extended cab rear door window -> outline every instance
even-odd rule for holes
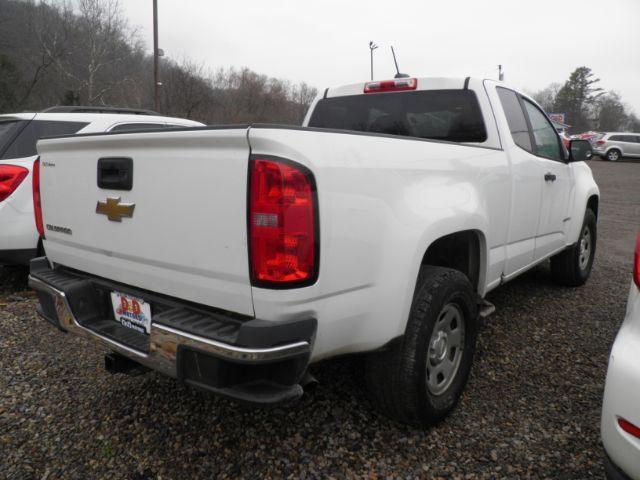
[[[41,138],[50,136],[74,134],[89,123],[83,122],[51,121],[37,120],[33,120],[27,125],[11,143],[2,154],[2,159],[21,158],[37,155],[36,146],[37,141]]]
[[[309,122],[310,127],[377,133],[446,141],[482,143],[488,138],[482,113],[474,92],[470,90],[425,90],[403,92],[366,94],[328,98],[320,100],[315,107]]]
[[[511,135],[516,145],[533,154],[533,147],[531,141],[531,137],[526,118],[519,100],[515,92],[498,86],[496,89],[507,120]]]

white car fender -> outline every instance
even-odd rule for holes
[[[600,194],[599,189],[593,177],[592,172],[588,165],[584,162],[576,162],[571,164],[572,170],[574,177],[574,186],[571,201],[570,218],[572,219],[569,231],[567,235],[567,246],[577,242],[580,235],[585,213],[589,202],[594,196],[598,205]]]

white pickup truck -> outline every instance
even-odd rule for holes
[[[40,298],[39,314],[61,329],[103,343],[114,353],[107,356],[107,367],[116,373],[140,366],[153,368],[191,385],[241,400],[270,403],[301,396],[309,363],[344,354],[367,353],[366,378],[372,396],[383,411],[399,421],[426,426],[441,419],[455,406],[467,380],[475,348],[479,315],[491,307],[484,299],[486,293],[550,257],[552,276],[562,285],[579,286],[588,279],[595,252],[599,192],[586,161],[592,153],[587,141],[573,141],[568,152],[544,113],[531,99],[494,81],[469,78],[401,78],[326,89],[313,103],[302,127],[257,124],[193,128],[171,131],[107,133],[60,137],[39,141],[34,183],[36,217],[47,256],[32,261],[30,283]]]

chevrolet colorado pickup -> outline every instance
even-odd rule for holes
[[[452,411],[466,383],[473,358],[480,315],[492,306],[483,300],[486,293],[550,257],[552,277],[561,285],[578,286],[587,281],[595,254],[599,191],[585,160],[592,154],[587,141],[573,141],[567,151],[546,115],[533,100],[497,82],[471,78],[402,78],[328,88],[314,100],[302,127],[257,124],[207,127],[168,131],[107,133],[60,137],[40,140],[33,184],[36,219],[46,255],[31,262],[30,285],[38,292],[40,315],[62,330],[100,342],[113,352],[106,357],[108,369],[117,372],[146,366],[210,391],[250,402],[271,403],[301,396],[309,363],[343,354],[366,353],[366,383],[380,410],[400,421],[426,427]]]

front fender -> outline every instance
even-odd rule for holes
[[[575,184],[570,215],[571,219],[571,225],[567,234],[567,245],[572,245],[578,241],[589,199],[595,196],[599,201],[600,195],[600,191],[594,179],[590,167],[584,162],[571,163]]]

